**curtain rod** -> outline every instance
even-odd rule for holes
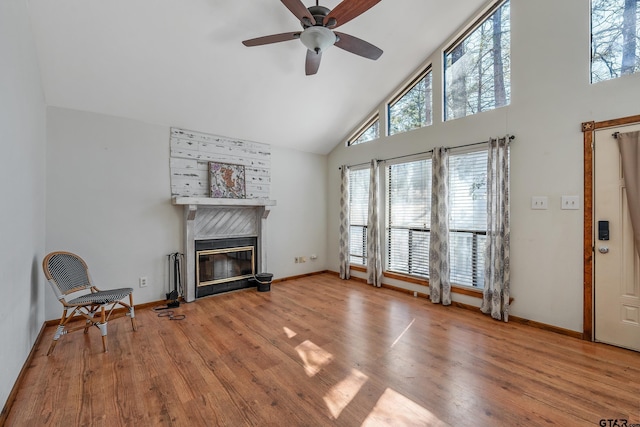
[[[433,152],[433,149],[427,151],[400,156],[384,159],[377,160],[378,162],[382,162],[386,161],[399,159],[402,158],[411,157],[423,154],[428,154]],[[473,143],[461,145],[457,146],[447,147],[449,149],[453,149],[469,147],[484,144],[486,144],[490,141],[483,141],[481,142]],[[367,165],[371,162],[364,162],[358,164],[348,165],[348,167],[355,167],[360,166]],[[515,135],[510,135],[508,140],[512,141],[515,139]],[[342,167],[341,165],[338,169],[340,170]]]

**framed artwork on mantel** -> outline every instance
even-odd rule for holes
[[[242,199],[246,198],[245,171],[245,166],[241,165],[215,162],[209,162],[210,188],[210,198],[221,198]]]

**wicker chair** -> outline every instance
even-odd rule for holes
[[[93,285],[86,263],[78,256],[69,252],[56,251],[49,254],[43,259],[43,267],[44,273],[56,296],[63,306],[63,313],[49,349],[47,355],[52,353],[60,337],[70,332],[83,329],[86,334],[90,326],[96,326],[101,332],[104,352],[107,352],[107,324],[115,308],[120,305],[126,309],[125,313],[115,316],[114,319],[125,315],[130,317],[134,331],[137,330],[133,303],[132,288],[124,288],[101,291]],[[67,328],[68,321],[80,316],[84,317],[85,321],[80,327]],[[67,300],[68,295],[82,292],[86,291],[75,298]],[[120,301],[129,296],[129,304]]]

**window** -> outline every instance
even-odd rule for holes
[[[387,167],[387,223],[387,269],[391,271],[428,277],[429,241],[431,206],[431,159],[410,162],[391,165]]]
[[[497,4],[484,15],[480,19],[474,26],[444,52],[445,82],[445,120],[450,120],[505,106],[510,103],[510,4],[508,0]]]
[[[391,135],[430,125],[432,124],[432,74],[429,67],[413,81],[395,98],[388,105],[388,134]]]
[[[484,281],[484,247],[486,240],[486,233],[487,219],[486,212],[487,150],[463,154],[451,154],[449,158],[449,193],[450,259],[450,282],[461,285],[477,287],[483,287]]]
[[[367,169],[349,170],[350,212],[350,228],[349,232],[350,244],[350,263],[362,265],[366,265],[367,228],[368,206],[368,198],[370,174],[370,170],[366,168]]]
[[[636,0],[591,0],[591,81],[594,83],[619,77],[623,75],[635,73],[640,71],[640,3]]]
[[[431,186],[432,164],[430,159],[415,161],[387,166],[387,270],[429,278],[429,252],[431,201]],[[458,154],[450,154],[449,161],[450,280],[452,284],[482,288],[484,283],[484,247],[486,239],[486,202],[487,150]]]
[[[375,139],[379,138],[379,121],[377,114],[370,120],[356,133],[354,137],[349,140],[348,145],[350,146],[368,142]]]

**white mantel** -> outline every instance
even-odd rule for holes
[[[219,198],[191,197],[174,197],[172,200],[174,205],[195,205],[218,206],[249,206],[254,207],[263,206],[263,207],[276,205],[276,201],[274,200],[258,198],[254,199],[231,199],[227,198],[223,199]]]
[[[222,199],[199,197],[173,197],[172,204],[184,206],[184,240],[186,283],[185,301],[190,302],[195,300],[196,293],[195,274],[195,264],[196,260],[195,245],[195,240],[231,238],[242,237],[256,237],[259,256],[257,261],[256,272],[267,272],[266,233],[266,222],[271,207],[276,205],[276,201],[268,199]]]

